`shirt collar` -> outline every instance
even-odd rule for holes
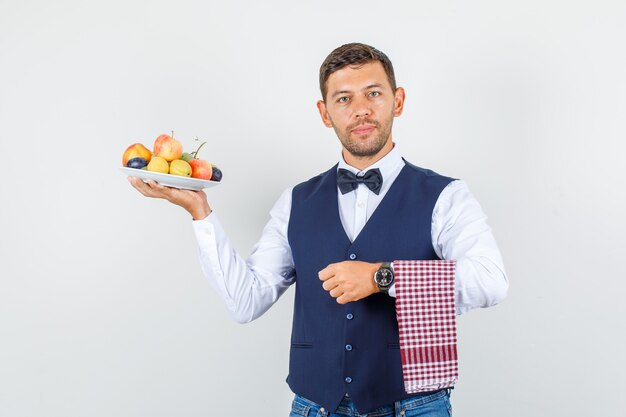
[[[398,146],[394,143],[392,150],[386,155],[378,161],[360,171],[356,168],[351,166],[346,163],[342,154],[339,160],[338,169],[341,168],[346,169],[352,172],[356,175],[361,175],[370,169],[378,168],[381,172],[383,179],[389,178],[390,174],[396,170],[403,162]]]

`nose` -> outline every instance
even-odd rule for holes
[[[357,99],[353,99],[353,103],[354,115],[358,118],[365,118],[371,115],[371,111],[370,104],[367,99],[363,98],[359,98]]]

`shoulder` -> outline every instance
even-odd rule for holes
[[[447,187],[451,183],[455,182],[457,179],[448,176],[442,175],[432,170],[425,168],[417,166],[411,163],[404,159],[405,167],[412,176],[416,179],[432,187],[441,189],[440,191]]]
[[[331,182],[336,179],[337,164],[332,167],[328,170],[313,177],[304,182],[300,183],[293,187],[292,193],[295,197],[295,195],[306,196],[314,193],[321,187],[325,184]]]
[[[441,192],[437,205],[437,211],[442,212],[446,212],[455,208],[462,211],[471,207],[476,207],[480,209],[478,202],[470,190],[467,184],[464,180],[452,180]]]

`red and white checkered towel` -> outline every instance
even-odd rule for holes
[[[399,328],[401,354],[405,388],[407,393],[430,391],[453,386],[458,378],[457,342],[456,331],[454,293],[455,261],[441,260],[429,261],[393,261],[393,268],[395,276],[396,300],[396,309]]]

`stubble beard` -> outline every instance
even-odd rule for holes
[[[344,149],[353,156],[359,158],[364,158],[371,157],[379,153],[387,143],[390,137],[393,118],[393,117],[382,123],[369,119],[368,118],[348,126],[343,132],[339,130],[333,124],[333,127]],[[362,136],[356,135],[354,138],[351,131],[357,127],[365,124],[376,126],[376,130],[378,131],[378,135],[366,139]]]

